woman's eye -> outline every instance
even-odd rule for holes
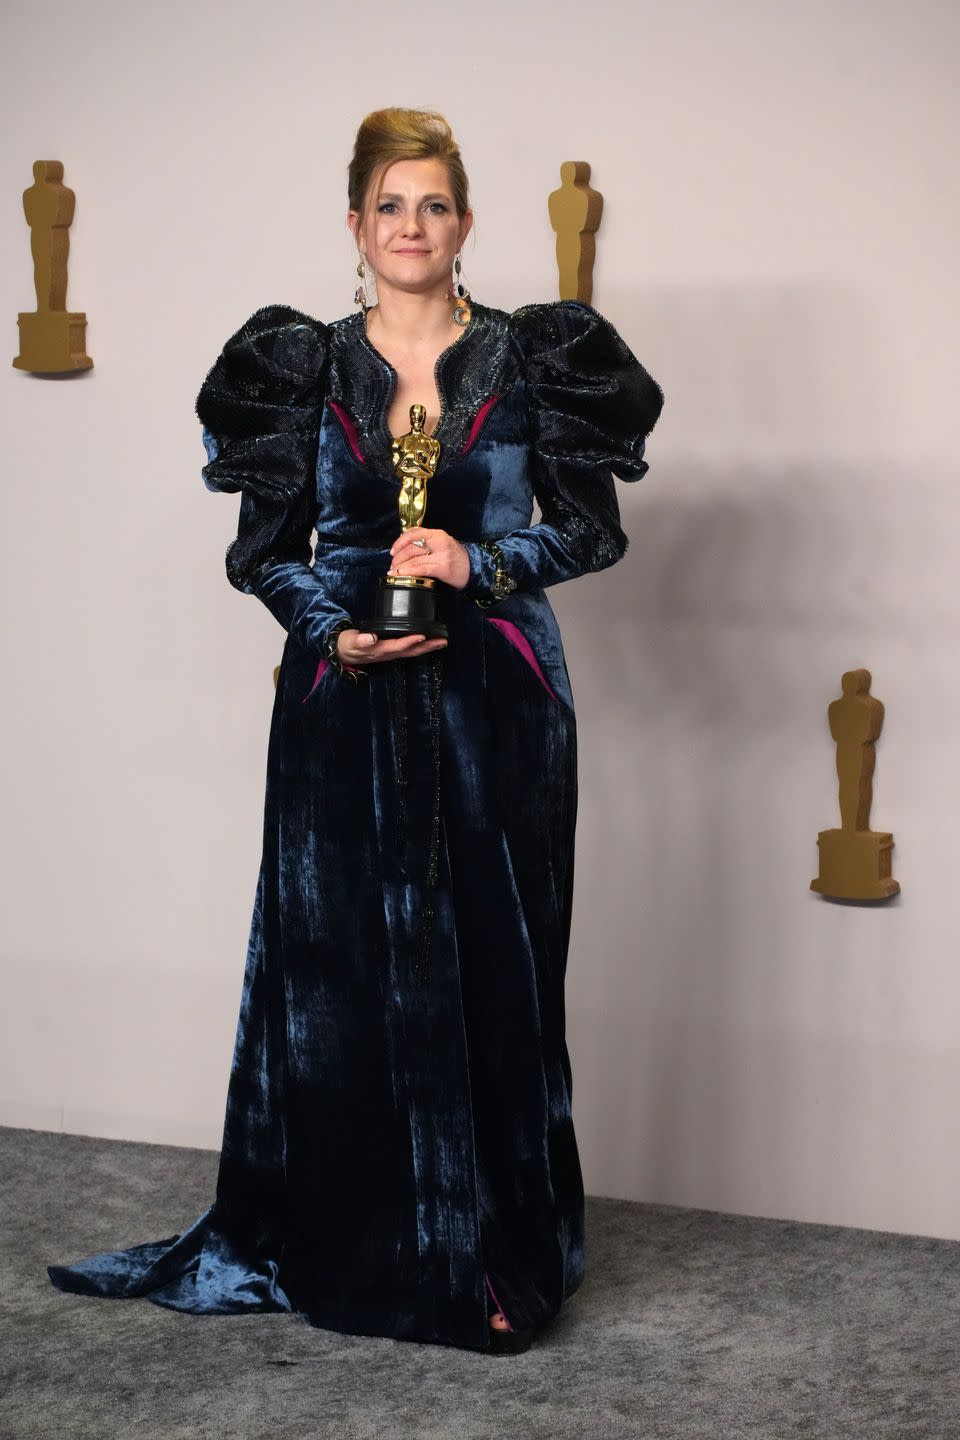
[[[431,202],[429,206],[430,210],[438,210],[445,214],[448,208],[444,202]],[[386,212],[395,208],[395,202],[383,202],[377,207],[380,213]]]

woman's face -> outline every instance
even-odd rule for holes
[[[370,197],[363,220],[351,209],[347,220],[369,265],[375,274],[378,288],[385,286],[416,293],[446,292],[451,280],[454,259],[473,224],[472,212],[468,210],[462,220],[457,215],[446,165],[438,159],[396,161],[384,174],[378,197]]]

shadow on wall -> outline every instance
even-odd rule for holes
[[[659,459],[644,482],[618,488],[630,547],[622,564],[554,592],[579,716],[581,797],[570,987],[575,1072],[595,1123],[586,1145],[588,1169],[603,1176],[602,1193],[661,1195],[712,1178],[713,1195],[749,1195],[758,1212],[766,1184],[779,1196],[821,1184],[829,1191],[838,1138],[846,1135],[847,1197],[856,1190],[862,1096],[878,1087],[867,1049],[839,1044],[849,1071],[835,1077],[836,1115],[804,1140],[782,1118],[808,1124],[829,1091],[834,1039],[858,1024],[857,963],[872,947],[904,945],[901,929],[872,911],[832,917],[833,975],[823,961],[824,933],[807,887],[817,868],[816,832],[837,822],[834,753],[825,715],[845,669],[866,664],[888,709],[875,780],[873,826],[896,831],[895,874],[906,881],[901,856],[916,857],[922,829],[940,809],[944,775],[934,748],[960,703],[960,683],[951,659],[958,623],[952,559],[960,545],[949,503],[956,476],[914,472],[889,462],[763,465],[753,460],[725,470]],[[887,1036],[892,1042],[905,1022],[894,1015]]]
[[[666,390],[665,410],[647,446],[651,473],[637,484],[617,484],[630,550],[621,566],[578,582],[577,595],[557,592],[557,611],[579,668],[589,652],[588,630],[599,613],[606,616],[603,652],[622,680],[621,704],[631,724],[744,720],[750,728],[782,729],[799,684],[782,666],[797,663],[789,638],[811,655],[804,694],[826,637],[841,627],[873,635],[880,624],[897,632],[953,621],[958,610],[952,560],[960,542],[955,476],[891,459],[890,435],[910,434],[911,391],[898,362],[897,335],[890,316],[868,293],[818,277],[816,284],[734,285],[618,294],[614,323]],[[763,652],[763,675],[731,668],[733,657],[717,651],[716,632],[749,629]],[[760,632],[777,630],[778,644],[761,646]],[[841,664],[871,664],[866,655]],[[647,623],[657,630],[641,641]]]
[[[778,471],[785,457],[804,457],[817,468],[826,456],[845,456],[858,464],[865,452],[889,453],[889,437],[910,423],[915,396],[901,374],[900,337],[888,314],[871,295],[818,278],[817,284],[733,285],[617,295],[612,321],[665,390],[666,404],[651,441],[650,458],[659,472],[663,455],[691,456],[712,472],[733,457],[752,457]]]
[[[655,473],[634,487],[619,486],[624,528],[632,540],[622,563],[553,593],[569,658],[587,698],[601,680],[596,634],[600,626],[603,669],[616,673],[616,685],[604,680],[601,689],[629,730],[648,724],[703,727],[737,723],[753,732],[780,731],[796,723],[798,695],[824,706],[840,682],[828,641],[839,632],[863,638],[864,650],[847,651],[844,666],[875,663],[877,634],[900,640],[914,633],[947,635],[960,617],[952,557],[960,552],[960,526],[947,501],[957,478],[949,475],[916,475],[878,460],[864,469],[836,463],[827,474],[796,461],[775,472],[748,461],[726,475],[687,464],[682,471],[660,459]],[[720,635],[751,637],[734,652],[717,641]],[[878,674],[878,695],[890,683]]]

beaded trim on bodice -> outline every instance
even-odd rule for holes
[[[518,361],[512,344],[506,312],[471,301],[471,320],[463,335],[451,343],[438,357],[433,371],[440,402],[440,417],[433,433],[442,446],[437,471],[442,472],[464,449],[479,411],[492,396],[505,394],[519,375]],[[332,323],[328,380],[328,397],[344,408],[355,424],[361,451],[369,467],[383,473],[392,473],[391,458],[392,437],[387,420],[398,380],[395,369],[367,338],[364,313],[358,312]]]

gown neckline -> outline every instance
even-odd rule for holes
[[[385,370],[388,380],[387,392],[376,418],[379,437],[389,455],[395,438],[390,430],[388,418],[399,378],[397,370],[374,344],[367,334],[365,313],[359,310],[349,317],[356,336],[366,351]],[[434,378],[440,405],[438,420],[430,436],[441,441],[441,465],[446,451],[442,433],[450,412],[443,374],[445,363],[454,351],[469,341],[472,333],[481,329],[481,317],[485,307],[471,300],[471,319],[464,331],[439,353],[434,365]]]

